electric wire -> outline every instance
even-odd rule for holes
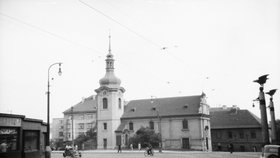
[[[49,35],[51,36],[67,42],[67,43],[74,44],[87,49],[92,51],[97,54],[102,55],[101,51],[99,51],[97,50],[84,45],[68,39],[62,36],[51,32],[47,30],[32,24],[26,22],[17,18],[11,16],[3,13],[1,11],[0,14],[1,15],[10,19],[16,22],[24,25],[37,30],[44,33]]]

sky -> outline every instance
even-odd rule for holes
[[[252,100],[258,97],[259,85],[253,81],[262,75],[269,74],[267,82],[264,87],[265,92],[280,87],[280,1],[274,0],[141,0],[0,0],[0,113],[8,113],[26,115],[26,117],[47,120],[47,89],[48,69],[51,64],[62,61],[62,76],[57,75],[58,65],[53,66],[50,70],[50,97],[51,119],[63,117],[63,111],[78,103],[84,98],[96,94],[95,89],[99,88],[99,81],[105,74],[105,59],[108,52],[108,37],[111,33],[111,47],[115,60],[115,75],[122,80],[121,86],[125,88],[124,100],[128,101],[136,99],[146,99],[155,96],[155,98],[200,95],[203,91],[207,96],[208,102],[211,107],[216,107],[237,105],[241,109],[247,109],[259,117],[260,113],[258,102],[254,108]],[[275,116],[280,120],[280,91],[274,94]],[[266,95],[267,107],[269,102],[269,96]],[[268,120],[270,120],[269,109],[267,109]]]

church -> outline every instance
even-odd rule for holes
[[[110,42],[109,44],[109,51],[106,57],[106,72],[104,77],[99,80],[100,87],[95,90],[96,94],[95,98],[96,112],[97,138],[97,149],[115,149],[117,145],[121,145],[126,148],[129,144],[129,138],[133,136],[137,130],[143,127],[149,127],[155,130],[156,133],[160,133],[161,140],[163,149],[178,149],[212,151],[211,142],[209,106],[206,101],[206,94],[179,97],[161,98],[151,99],[133,100],[124,105],[124,97],[125,89],[121,85],[121,81],[114,73],[114,57],[111,51]]]
[[[101,149],[115,149],[119,144],[123,147],[129,147],[129,139],[142,127],[147,127],[154,130],[159,135],[162,149],[191,150],[212,151],[210,118],[209,111],[209,106],[206,101],[206,95],[203,93],[200,95],[174,97],[160,98],[152,98],[136,100],[132,100],[125,104],[124,97],[125,89],[121,85],[121,80],[117,78],[114,72],[114,57],[111,51],[110,41],[109,43],[109,51],[106,57],[106,68],[105,76],[99,80],[100,87],[95,90],[96,94],[83,99],[82,101],[63,112],[64,114],[63,124],[57,125],[65,131],[59,133],[65,141],[71,141],[79,135],[96,126],[97,128],[97,143],[94,148]]]

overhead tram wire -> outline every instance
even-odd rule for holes
[[[105,17],[110,20],[114,22],[124,28],[130,32],[134,34],[140,38],[151,44],[157,48],[161,49],[163,47],[153,41],[140,34],[135,31],[131,29],[125,25],[116,20],[108,15],[97,9],[86,3],[81,0],[78,1],[83,4],[96,12],[97,12]]]
[[[102,55],[104,54],[100,52],[102,51],[100,51],[96,50],[92,48],[86,46],[76,42],[68,39],[64,37],[51,32],[46,30],[47,29],[44,29],[35,25],[31,24],[19,19],[3,13],[1,11],[0,14],[1,15],[10,19],[18,23],[23,24],[31,28],[35,29],[51,36],[67,42],[67,43],[74,44],[87,49],[92,51],[97,54]]]
[[[67,42],[71,44],[79,45],[79,46],[90,50],[95,51],[95,53],[100,55],[104,55],[104,53],[102,53],[102,52],[86,46],[75,42],[64,37],[51,32],[47,30],[32,24],[26,22],[17,18],[10,16],[1,12],[0,11],[0,15],[1,15],[14,21],[21,24],[25,25],[29,27],[37,30],[44,33],[49,35],[51,36]],[[119,62],[123,65],[127,66],[130,65],[126,63],[122,61],[123,62]],[[146,73],[148,72],[145,72],[137,67],[137,69],[138,69],[143,72]],[[161,79],[156,76],[154,76],[154,77],[159,79]]]
[[[134,34],[147,42],[151,44],[162,51],[166,51],[166,49],[170,49],[169,48],[162,46],[149,39],[142,35],[131,29],[125,25],[116,20],[108,15],[97,9],[85,2],[81,0],[79,0],[79,2],[85,5],[91,9],[102,15],[108,19],[116,23],[130,32]],[[168,50],[168,55],[172,56],[174,59],[182,63],[183,64],[185,64],[185,62],[179,58],[169,53],[169,52]],[[112,5],[109,6],[113,7]]]

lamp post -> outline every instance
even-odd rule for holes
[[[71,121],[72,127],[71,125],[72,133],[72,137],[71,135],[72,139],[72,146],[74,149],[74,122],[73,109],[74,109],[72,105],[71,110],[71,119],[72,123]]]
[[[61,64],[63,63],[59,62],[61,63],[55,63],[49,66],[48,70],[48,74],[47,89],[47,127],[46,144],[46,157],[49,158],[51,157],[50,151],[51,153],[50,142],[50,72],[51,68],[55,65],[59,65],[59,69],[58,74],[60,75],[62,74],[61,69]]]
[[[274,108],[273,97],[273,96],[277,89],[273,89],[266,93],[266,94],[270,95],[270,102],[269,106],[270,110],[271,122],[271,138],[272,144],[276,144],[277,143],[276,140],[277,142],[276,136],[277,138],[276,131],[275,116]]]
[[[159,114],[159,108],[156,108],[158,122],[159,134],[159,140],[160,138],[159,143],[159,151],[161,154],[162,150],[162,142],[161,127],[161,118]],[[157,98],[155,96],[151,96],[151,104],[153,104],[154,100],[154,98]]]
[[[267,114],[266,109],[265,96],[263,91],[264,89],[264,85],[266,82],[268,74],[266,75],[260,76],[258,79],[253,81],[254,82],[256,82],[260,84],[258,101],[259,101],[261,116],[262,135],[262,137],[264,145],[267,144],[269,144],[269,135],[268,131]]]

